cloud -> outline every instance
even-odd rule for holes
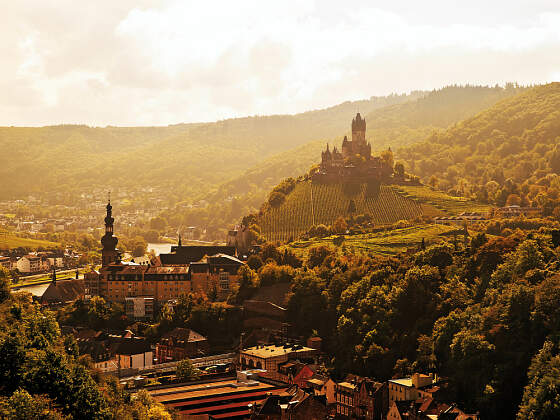
[[[332,105],[346,100],[418,89],[430,89],[453,83],[493,84],[514,81],[525,83],[545,82],[557,79],[560,72],[560,6],[556,1],[540,0],[521,2],[513,9],[506,0],[497,2],[427,0],[423,2],[348,2],[300,0],[273,2],[246,0],[231,2],[99,0],[93,3],[79,3],[63,0],[54,3],[35,1],[13,2],[3,7],[4,20],[0,39],[3,61],[0,70],[0,125],[39,125],[65,122],[98,125],[124,125],[165,124],[190,121],[206,121],[245,115],[297,112]]]

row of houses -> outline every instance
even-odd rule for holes
[[[377,381],[370,378],[349,374],[341,381],[336,381],[329,377],[325,370],[318,364],[320,340],[308,341],[307,348],[300,345],[261,345],[241,350],[239,357],[239,365],[241,369],[264,369],[259,375],[267,379],[294,385],[312,395],[324,397],[327,405],[329,415],[336,418],[379,419],[402,420],[406,419],[431,420],[443,419],[458,420],[476,420],[478,415],[464,413],[454,405],[440,402],[443,392],[447,385],[446,381],[433,374],[426,375],[417,373],[409,377],[392,379],[387,381]],[[258,417],[254,418],[276,418],[275,417]]]
[[[206,337],[190,329],[182,328],[177,328],[163,335],[161,339],[152,346],[145,338],[137,336],[130,330],[120,331],[103,331],[86,328],[63,327],[63,332],[74,337],[78,345],[80,353],[90,355],[95,367],[103,372],[113,372],[124,369],[147,369],[156,364],[177,361],[187,358],[199,358],[209,355],[209,345]]]
[[[50,252],[39,252],[35,253],[32,253],[18,257],[16,256],[0,256],[0,265],[11,271],[17,270],[23,274],[28,274],[44,272],[52,270],[53,267],[60,268],[65,267],[65,260],[63,255]]]

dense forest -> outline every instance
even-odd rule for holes
[[[512,419],[519,412],[518,419],[559,418],[560,410],[556,400],[560,387],[558,372],[560,317],[557,303],[560,296],[560,222],[541,219],[513,219],[483,223],[456,240],[444,241],[425,247],[419,246],[414,254],[384,257],[374,254],[345,252],[343,242],[336,247],[315,246],[303,261],[286,248],[276,248],[270,244],[264,245],[260,254],[250,258],[236,297],[240,301],[253,295],[260,287],[283,283],[289,287],[287,306],[289,321],[297,333],[304,337],[314,334],[321,336],[330,360],[331,375],[342,377],[349,372],[385,380],[394,376],[401,377],[416,372],[436,372],[450,381],[442,397],[471,412],[479,410],[485,419]]]
[[[444,132],[435,132],[424,141],[396,150],[396,159],[404,162],[407,169],[440,189],[458,195],[473,197],[480,201],[501,206],[508,204],[542,206],[546,215],[551,215],[555,208],[560,190],[558,175],[560,171],[560,83],[554,83],[540,86],[503,101],[473,117],[459,123]]]
[[[9,294],[9,283],[1,266],[0,268],[0,321],[4,327],[0,330],[0,351],[2,355],[0,362],[0,419],[42,419],[46,420],[81,419],[150,419],[171,420],[171,416],[162,405],[154,402],[147,392],[142,391],[134,398],[121,386],[116,378],[103,379],[98,372],[94,372],[91,357],[79,355],[77,342],[70,336],[64,336],[53,312],[43,309],[40,304],[32,302],[31,295],[24,293]],[[90,312],[94,312],[96,308],[90,308]]]

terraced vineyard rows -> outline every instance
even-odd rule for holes
[[[350,252],[357,253],[373,253],[390,256],[418,247],[423,239],[429,244],[435,243],[440,241],[444,238],[449,237],[454,233],[460,236],[462,227],[430,224],[423,224],[408,227],[377,232],[354,235],[345,235],[343,244]],[[322,245],[337,249],[340,253],[341,247],[335,245],[335,239],[339,235],[334,235],[326,238],[313,238],[309,240],[301,240],[295,241],[286,246],[294,252],[300,257],[306,258],[311,247]]]
[[[404,197],[413,199],[425,205],[433,207],[443,214],[456,215],[462,212],[476,212],[487,213],[491,210],[491,206],[484,204],[478,203],[472,200],[462,197],[453,197],[443,192],[431,189],[425,186],[398,186],[396,191]]]
[[[355,200],[356,214],[367,213],[372,215],[374,224],[379,225],[389,224],[402,220],[411,219],[423,214],[421,205],[415,201],[400,194],[391,186],[381,186],[379,193],[375,196],[366,195],[367,184],[362,184],[358,192],[351,196],[344,193],[343,184],[325,185],[302,182],[286,197],[286,201],[279,208],[272,208],[260,217],[262,232],[268,240],[277,241],[284,241],[291,238],[296,239],[308,230],[311,226],[320,224],[331,225],[338,217],[348,215],[348,210],[351,200]]]

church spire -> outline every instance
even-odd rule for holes
[[[102,252],[102,265],[105,266],[118,261],[118,252],[116,248],[118,241],[117,237],[113,236],[114,226],[114,219],[112,215],[112,206],[110,202],[110,191],[108,197],[108,202],[106,208],[106,216],[104,220],[105,224],[105,234],[101,239],[101,243],[103,247]]]

